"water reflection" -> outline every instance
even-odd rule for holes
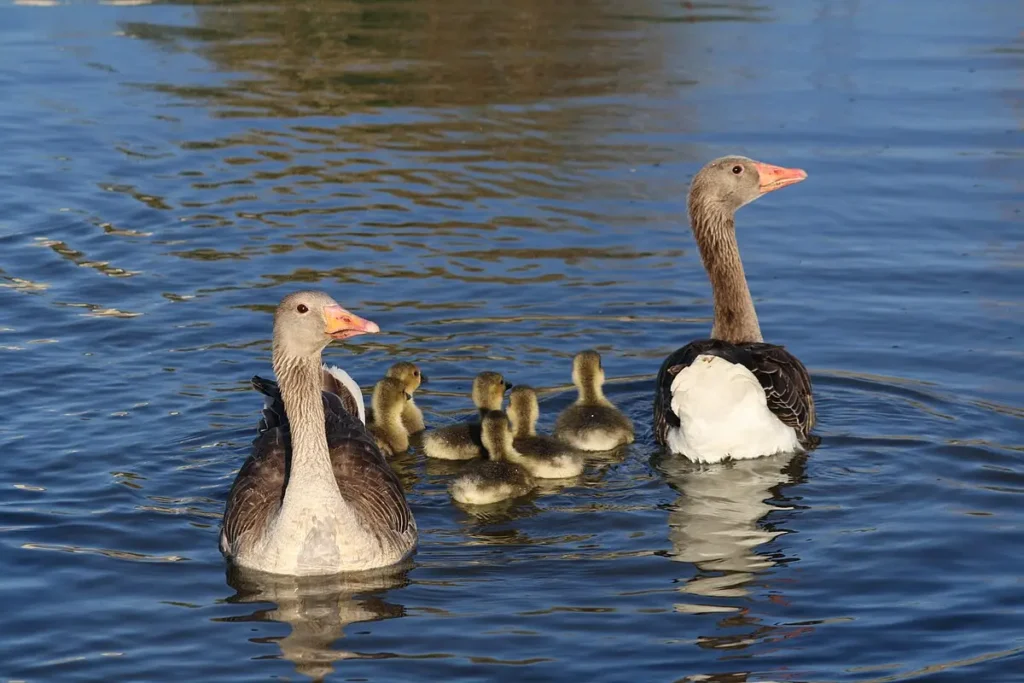
[[[294,663],[296,671],[315,680],[321,680],[332,672],[336,661],[369,655],[345,650],[334,643],[344,636],[344,628],[350,624],[405,616],[405,607],[385,600],[382,594],[386,591],[407,585],[409,567],[392,568],[382,571],[330,577],[290,577],[266,574],[231,566],[226,580],[237,593],[227,600],[232,603],[274,603],[274,607],[258,609],[248,616],[230,618],[226,621],[269,621],[289,623],[292,632],[282,638],[261,639],[261,642],[276,641],[284,658]]]
[[[671,557],[674,561],[691,563],[700,571],[679,590],[707,598],[733,598],[748,596],[747,585],[756,574],[776,565],[777,559],[767,552],[757,550],[786,532],[763,523],[762,519],[771,511],[785,508],[769,505],[766,500],[779,497],[781,485],[794,483],[803,477],[804,456],[783,455],[712,465],[696,465],[681,458],[665,457],[656,460],[655,465],[673,489],[680,494],[669,514],[669,538],[672,545]],[[734,611],[732,607],[710,604],[676,605],[676,610],[697,612]]]

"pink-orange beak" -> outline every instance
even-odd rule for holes
[[[804,170],[796,168],[786,168],[758,162],[755,162],[755,166],[758,171],[760,180],[759,189],[762,194],[774,191],[783,187],[800,182],[807,178],[807,174]]]
[[[334,340],[344,340],[362,334],[380,332],[379,326],[375,323],[362,318],[337,305],[324,307],[323,312],[326,333]]]

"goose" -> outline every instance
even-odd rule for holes
[[[572,379],[578,391],[578,399],[560,414],[555,423],[554,436],[579,450],[588,451],[606,451],[634,441],[634,432],[631,420],[614,406],[604,395],[602,388],[605,378],[600,355],[595,350],[586,350],[577,354],[573,360]]]
[[[565,443],[549,436],[537,435],[536,424],[539,418],[539,405],[535,389],[521,384],[512,388],[509,395],[509,406],[507,414],[511,423],[514,438],[513,445],[518,456],[509,459],[522,465],[538,478],[562,478],[573,477],[584,471],[583,457]]]
[[[403,411],[410,397],[402,381],[392,377],[385,377],[376,384],[372,395],[373,419],[368,429],[375,439],[382,454],[390,456],[409,450],[409,434],[403,422]]]
[[[268,573],[298,576],[326,575],[395,565],[411,555],[417,545],[417,526],[400,483],[361,421],[337,403],[324,399],[321,351],[332,341],[380,331],[377,325],[343,309],[324,292],[304,291],[287,295],[275,310],[272,359],[281,402],[263,410],[263,430],[253,442],[252,452],[239,470],[227,498],[220,536],[220,551],[235,565]]]
[[[781,346],[764,343],[740,257],[735,234],[734,211],[767,193],[802,181],[808,176],[802,169],[778,167],[736,155],[713,160],[698,172],[691,183],[688,204],[691,227],[712,286],[714,305],[714,320],[710,339],[691,342],[666,358],[657,374],[653,424],[656,441],[670,451],[697,462],[714,463],[728,458],[746,459],[786,452],[802,452],[817,445],[819,438],[811,434],[816,419],[810,379],[803,363]]]
[[[386,373],[386,377],[399,379],[404,385],[405,391],[409,396],[402,413],[402,421],[410,435],[425,430],[423,414],[415,402],[413,396],[416,390],[423,384],[427,383],[428,379],[416,364],[410,362],[402,361],[391,366]]]
[[[431,458],[453,460],[468,460],[481,456],[483,452],[480,423],[453,425],[430,431],[425,435],[423,444],[425,455]],[[474,380],[472,391],[472,399],[479,411],[481,419],[488,411],[501,411],[505,391],[512,385],[505,381],[502,375],[496,372],[485,371],[478,374]]]
[[[453,499],[460,503],[474,505],[486,505],[526,495],[536,487],[535,479],[526,468],[511,460],[516,454],[513,444],[513,439],[508,417],[502,411],[489,411],[483,416],[481,424],[481,438],[488,455],[486,459],[470,463],[463,472],[451,483],[449,490]]]

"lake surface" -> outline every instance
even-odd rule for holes
[[[795,0],[791,2],[526,1],[246,2],[64,4],[37,0],[0,6],[0,207],[0,377],[5,395],[0,482],[0,679],[33,681],[488,680],[531,681],[1020,681],[1024,667],[1024,3],[1005,1]],[[247,379],[270,372],[271,311],[283,294],[318,287],[384,330],[325,352],[369,388],[396,359],[416,360],[431,378],[416,397],[433,426],[468,417],[470,379],[484,369],[542,388],[542,429],[570,402],[570,358],[587,346],[603,353],[610,397],[636,420],[639,439],[624,453],[593,459],[580,480],[483,513],[454,506],[445,490],[452,471],[412,453],[402,463],[422,541],[411,569],[355,579],[270,582],[228,572],[216,543],[226,493],[255,433],[260,401]],[[654,375],[667,353],[710,330],[710,291],[684,217],[686,185],[702,163],[730,152],[809,171],[809,180],[748,206],[738,215],[740,244],[765,337],[794,351],[812,371],[823,444],[812,454],[701,468],[657,452],[649,429]]]

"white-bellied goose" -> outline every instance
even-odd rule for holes
[[[573,382],[578,391],[578,399],[558,416],[554,430],[555,437],[580,450],[589,451],[606,451],[634,441],[634,432],[631,420],[614,406],[605,396],[602,389],[605,378],[600,355],[594,350],[585,350],[574,356],[572,374]]]
[[[479,422],[453,425],[429,431],[425,434],[423,442],[425,455],[432,458],[451,460],[469,460],[483,455],[483,446],[481,438],[481,426]],[[498,372],[484,371],[478,374],[474,380],[472,390],[472,399],[480,414],[480,420],[488,411],[501,411],[505,391],[511,386]]]
[[[386,373],[386,377],[395,378],[402,382],[409,397],[402,412],[402,420],[409,434],[414,434],[426,429],[422,412],[416,404],[414,398],[415,391],[423,384],[427,383],[427,377],[415,363],[402,361],[392,365]]]
[[[410,397],[402,381],[392,377],[385,377],[376,384],[372,395],[373,419],[368,428],[384,456],[391,456],[409,449],[409,434],[403,422],[403,411]]]
[[[454,500],[461,503],[475,505],[486,505],[525,495],[535,488],[536,483],[529,471],[512,459],[516,456],[508,417],[502,411],[490,411],[483,416],[481,426],[481,437],[487,452],[486,459],[469,463],[464,471],[451,483],[449,490]]]
[[[283,409],[264,409],[263,428],[229,492],[220,535],[220,550],[237,565],[270,573],[294,575],[322,575],[394,565],[410,555],[417,544],[417,528],[400,483],[363,424],[339,403],[324,400],[321,352],[332,340],[343,340],[359,334],[379,332],[377,325],[345,310],[324,293],[306,291],[285,296],[274,315],[273,362]]]
[[[520,385],[512,388],[509,395],[509,408],[507,414],[512,426],[514,450],[519,455],[509,458],[528,469],[537,478],[562,478],[573,477],[581,473],[584,467],[583,457],[566,443],[552,437],[536,434],[536,424],[539,418],[539,404],[536,393],[530,386]]]
[[[737,209],[769,192],[806,179],[804,170],[778,167],[735,155],[714,160],[701,169],[692,181],[688,201],[691,226],[713,290],[714,320],[710,339],[691,342],[666,358],[658,374],[654,407],[654,431],[656,440],[670,450],[698,462],[751,458],[783,452],[799,452],[815,446],[818,439],[810,433],[815,423],[815,410],[809,375],[799,360],[781,346],[764,343],[736,242],[734,214]]]

